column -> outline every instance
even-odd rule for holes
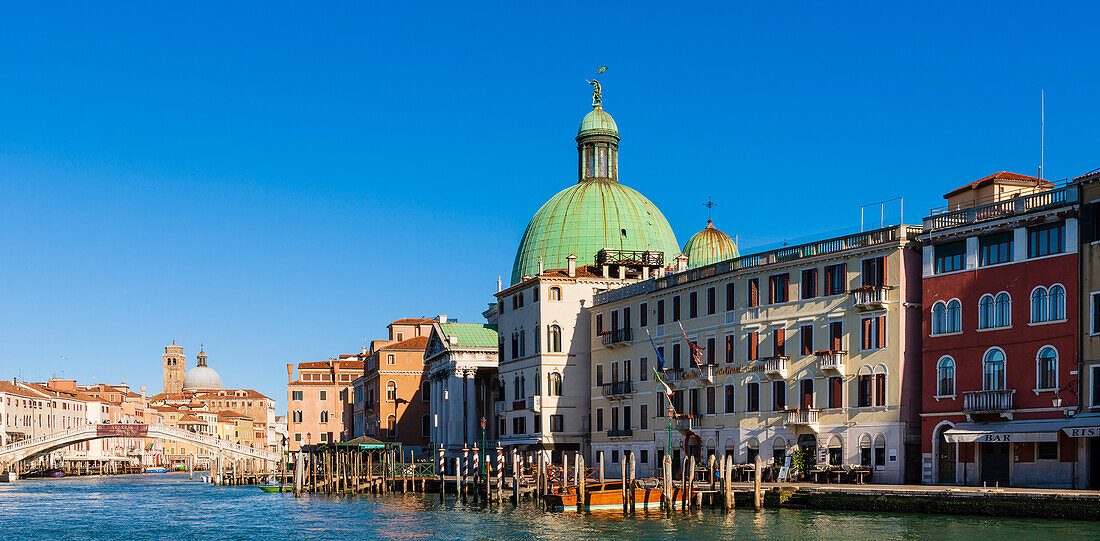
[[[475,383],[475,370],[466,370],[464,373],[465,378],[466,412],[466,441],[471,445],[478,440],[478,428],[480,424],[480,420],[477,416],[477,405]]]
[[[448,392],[449,396],[448,405],[448,439],[450,444],[458,447],[464,441],[462,419],[463,421],[463,389],[462,372],[459,370],[454,370],[449,374],[448,381]]]

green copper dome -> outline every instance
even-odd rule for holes
[[[578,138],[593,135],[609,135],[618,138],[618,130],[615,122],[611,115],[605,112],[601,105],[596,105],[583,119],[578,131]]]
[[[701,231],[692,236],[684,246],[683,252],[689,259],[689,268],[695,268],[739,257],[739,252],[735,243],[729,236],[714,227],[712,221],[708,220],[707,226]]]
[[[666,264],[679,253],[678,244],[666,219],[653,203],[635,190],[610,180],[585,180],[556,194],[536,212],[524,233],[515,259],[511,283],[518,283],[524,275],[537,275],[540,254],[546,269],[566,268],[569,254],[577,255],[578,265],[593,264],[596,253],[603,248],[631,250],[655,250],[664,252]]]

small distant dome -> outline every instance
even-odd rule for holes
[[[216,371],[207,366],[207,356],[202,349],[197,356],[198,362],[195,368],[186,371],[183,384],[183,391],[222,389],[220,377]]]
[[[582,120],[578,132],[578,138],[593,135],[605,135],[612,136],[618,139],[619,136],[616,123],[612,117],[600,105],[596,105],[591,112],[587,113]]]
[[[715,228],[712,221],[708,219],[707,226],[688,240],[683,249],[683,254],[689,258],[689,268],[694,268],[739,257],[739,251],[731,237]]]

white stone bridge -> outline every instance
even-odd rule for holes
[[[214,437],[164,425],[128,424],[99,424],[61,431],[0,446],[0,465],[7,465],[34,458],[77,443],[104,438],[152,438],[175,441],[190,444],[207,449],[216,454],[221,454],[240,459],[251,459],[274,463],[281,459],[278,454],[267,450],[254,448]]]

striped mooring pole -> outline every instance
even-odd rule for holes
[[[504,463],[504,451],[502,446],[499,442],[496,449],[497,459],[497,464],[496,473],[498,492],[498,500],[501,504],[503,500],[503,485]]]
[[[445,485],[444,481],[445,463],[445,453],[443,445],[440,444],[438,452],[438,468],[440,488],[440,501],[443,502],[445,498]]]

